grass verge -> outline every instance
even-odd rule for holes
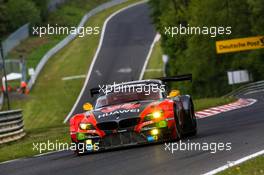
[[[222,172],[218,173],[218,175],[264,175],[264,156],[260,156],[256,158],[248,161],[239,165],[228,169]]]
[[[163,68],[162,55],[161,42],[159,41],[154,45],[153,52],[152,51],[151,56],[148,63],[147,68],[144,74],[144,79],[149,79],[153,78],[162,77],[163,75]]]
[[[31,36],[23,41],[23,42],[16,47],[9,53],[7,57],[12,59],[18,59],[22,55],[26,60],[28,68],[35,68],[44,54],[58,43],[67,36],[65,33],[61,35],[48,35],[40,37],[36,36]],[[48,23],[52,26],[69,26],[67,27],[77,26],[80,21],[84,15],[86,13],[97,6],[108,1],[109,0],[98,0],[94,1],[86,0],[72,0],[67,2],[62,5],[56,10],[48,14],[46,21],[38,25],[42,26],[46,26]]]
[[[198,111],[205,109],[211,108],[212,107],[219,106],[233,102],[237,100],[236,98],[232,97],[219,97],[217,98],[210,98],[198,99],[194,99],[194,102],[195,110]]]

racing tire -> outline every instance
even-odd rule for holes
[[[188,123],[189,123],[188,125],[190,126],[187,133],[185,134],[188,136],[195,136],[197,133],[197,123],[194,110],[194,106],[192,100],[193,99],[189,99],[189,108],[187,112],[186,110],[186,112],[188,119]]]
[[[175,104],[174,107],[174,113],[175,125],[175,129],[177,133],[176,133],[178,137],[176,138],[180,140],[181,139],[182,139],[184,133],[182,127],[180,125],[177,111],[176,106]]]
[[[192,99],[189,95],[184,95],[180,97],[180,98],[183,104],[184,112],[184,123],[182,127],[183,129],[184,136],[193,136],[197,134],[197,124],[195,115],[194,110],[194,105]]]

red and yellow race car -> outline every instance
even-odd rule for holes
[[[73,116],[70,120],[70,131],[72,142],[77,145],[77,153],[91,152],[125,146],[127,146],[179,139],[184,136],[196,135],[197,131],[196,119],[194,113],[194,108],[191,96],[187,95],[180,95],[179,90],[172,90],[168,95],[167,91],[166,82],[173,81],[191,80],[191,75],[185,75],[181,76],[149,80],[134,81],[97,88],[91,89],[91,96],[98,95],[94,108],[90,103],[86,103],[83,107],[86,112]]]

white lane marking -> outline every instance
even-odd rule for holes
[[[52,154],[59,152],[68,151],[66,150],[56,150],[58,151],[53,151],[39,154],[32,156],[35,157],[39,157]]]
[[[92,71],[97,58],[102,47],[103,42],[105,34],[106,27],[108,23],[113,17],[122,12],[128,9],[141,4],[148,2],[148,0],[145,0],[132,4],[117,11],[109,16],[104,23],[98,47],[97,48],[96,52],[93,58],[92,62],[88,71],[86,79],[81,91],[76,101],[71,110],[65,119],[64,122],[65,123],[69,120],[77,106],[84,92],[90,78],[91,74]]]
[[[95,70],[95,72],[98,76],[102,76],[102,74],[99,70]]]
[[[203,174],[204,175],[213,175],[220,172],[225,170],[231,167],[235,166],[244,162],[251,159],[264,154],[264,150],[260,151],[255,153],[242,158],[235,161],[228,161],[227,164],[224,165],[220,167],[215,169]]]
[[[161,36],[159,33],[157,33],[150,47],[147,57],[145,61],[142,69],[140,75],[139,80],[142,80],[147,67],[147,65],[148,63],[154,48],[155,44],[160,40]]]
[[[160,69],[146,69],[145,72],[162,72],[164,70]]]
[[[132,71],[133,70],[129,67],[127,68],[122,68],[117,71],[119,73],[131,73]]]
[[[254,94],[255,93],[264,92],[264,89],[260,89],[262,90],[256,90],[245,93],[244,95]]]
[[[53,151],[45,153],[38,154],[33,156],[34,157],[39,157],[52,154],[64,151],[68,151],[66,150],[56,150],[58,151]],[[19,159],[7,160],[9,161],[0,162],[0,166],[2,164],[12,163],[13,162],[26,160],[29,158],[17,158]],[[33,157],[28,157],[31,158]]]
[[[84,78],[87,76],[85,75],[78,75],[74,76],[64,77],[61,79],[64,81],[78,79]]]
[[[0,165],[3,164],[10,163],[23,160],[23,158],[18,158],[20,159],[16,159],[5,161],[0,163]]]

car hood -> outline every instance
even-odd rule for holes
[[[127,103],[122,104],[118,105],[109,106],[97,109],[93,111],[94,116],[97,122],[98,123],[112,121],[119,121],[124,119],[133,118],[139,117],[141,112],[147,107],[151,105],[154,105],[155,101],[151,100],[152,101],[142,101]]]

